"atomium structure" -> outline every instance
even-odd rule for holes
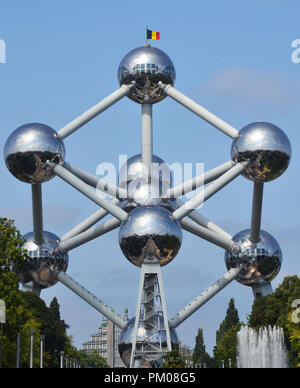
[[[122,329],[119,341],[119,352],[127,367],[142,367],[161,366],[165,354],[178,346],[179,341],[175,329],[205,303],[234,280],[253,289],[254,297],[272,293],[271,282],[279,272],[282,261],[281,247],[272,236],[261,228],[262,201],[264,184],[278,178],[288,167],[291,156],[291,145],[285,133],[275,125],[265,122],[254,122],[239,130],[225,122],[174,88],[176,73],[171,59],[162,51],[147,44],[129,52],[120,63],[118,74],[120,88],[62,128],[57,131],[44,124],[34,123],[24,125],[14,131],[7,140],[4,151],[7,168],[17,179],[32,185],[33,231],[25,236],[28,257],[24,266],[16,270],[21,283],[27,289],[39,294],[41,290],[54,285],[59,281],[112,321]],[[167,163],[153,153],[153,138],[152,115],[153,106],[168,96],[231,138],[232,142],[231,156],[229,161],[175,187],[172,181],[172,175]],[[125,96],[141,105],[142,125],[142,137],[141,152],[128,160],[120,170],[118,184],[109,183],[67,162],[64,143],[65,139]],[[66,274],[69,251],[119,227],[119,242],[121,250],[129,262],[140,268],[140,283],[137,298],[136,316],[127,321],[99,299]],[[182,229],[225,249],[225,262],[228,272],[173,317],[168,318],[161,272],[161,267],[173,261],[180,249],[182,241]],[[52,233],[43,230],[42,186],[56,175],[99,206],[99,210],[70,231],[60,239]],[[197,211],[198,207],[240,175],[253,182],[252,214],[250,228],[239,232],[233,237]],[[179,198],[199,188],[203,188],[190,199],[184,202]],[[99,194],[102,189],[111,199]],[[107,215],[111,216],[107,221],[99,222]]]

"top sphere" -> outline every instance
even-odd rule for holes
[[[42,183],[50,180],[54,175],[51,167],[46,164],[49,160],[53,163],[63,163],[65,156],[65,148],[62,140],[54,129],[46,125],[37,123],[30,123],[22,126],[16,129],[9,137],[5,145],[4,151],[4,155],[7,167],[12,174],[18,179],[24,182],[33,184]]]
[[[256,122],[246,126],[240,130],[239,135],[233,142],[231,152],[233,161],[238,162],[249,162],[242,175],[248,179],[255,182],[269,182],[279,177],[287,168],[289,164],[291,156],[291,145],[289,140],[285,133],[278,127],[272,124],[265,122]]]
[[[135,84],[128,96],[129,98],[138,103],[156,103],[164,99],[165,95],[162,89],[157,85],[160,81],[165,84],[174,84],[176,76],[176,72],[173,64],[169,56],[159,49],[149,45],[145,45],[131,51],[124,57],[119,66],[118,73],[118,78],[120,85],[124,84],[128,85],[135,81]]]

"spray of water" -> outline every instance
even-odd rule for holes
[[[269,327],[262,328],[257,332],[256,330],[244,325],[238,333],[238,357],[237,362],[238,368],[288,368],[287,354],[284,341],[284,336],[282,328],[274,327],[269,326]]]

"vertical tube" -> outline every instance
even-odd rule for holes
[[[113,357],[112,364],[112,368],[115,368],[115,325],[116,324],[112,323],[113,337],[113,346],[112,359]]]
[[[36,330],[32,329],[30,331],[30,368],[33,368],[34,358],[34,337],[35,331]]]
[[[145,176],[147,177],[147,181],[150,182],[151,180],[151,170],[153,150],[153,141],[152,118],[152,104],[146,104],[142,104],[142,148],[141,152],[142,158],[142,162],[145,169]]]
[[[34,242],[39,245],[43,243],[44,239],[43,234],[43,222],[42,201],[42,191],[41,184],[33,184],[32,186],[31,184],[32,190],[32,198],[33,220],[33,226]]]
[[[252,215],[251,222],[251,232],[250,237],[251,241],[256,242],[254,243],[259,242],[260,238],[261,218],[262,212],[263,192],[264,184],[259,182],[259,183],[255,182],[254,184],[253,193]]]
[[[45,337],[46,336],[42,335],[40,337],[40,367],[42,370],[43,366],[43,359],[44,347],[44,343]]]
[[[16,368],[19,369],[20,367],[20,334],[17,335],[16,346]]]
[[[2,359],[3,361],[3,322],[1,322],[1,331],[0,346],[0,368],[4,367],[3,366]]]
[[[64,366],[64,351],[61,351],[60,354],[60,368],[62,369]]]

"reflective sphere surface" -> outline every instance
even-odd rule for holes
[[[136,347],[138,351],[143,345],[143,350],[148,352],[148,355],[143,354],[143,359],[140,360],[140,367],[152,367],[152,362],[161,366],[162,364],[162,354],[152,353],[153,348],[160,348],[160,342],[162,345],[163,351],[167,351],[167,343],[165,331],[155,331],[151,326],[144,323],[138,329],[138,334]],[[119,352],[124,364],[129,368],[130,363],[135,321],[135,318],[132,318],[121,332],[119,339]],[[176,351],[179,347],[179,342],[175,328],[170,328],[170,333],[172,349]],[[160,322],[160,327],[164,330],[164,321],[162,317],[156,314],[153,319]]]
[[[120,167],[119,176],[119,187],[126,188],[128,184],[137,178],[141,178],[146,175],[146,166],[142,163],[141,154],[137,154],[130,158]],[[154,180],[158,180],[168,187],[171,187],[173,183],[171,171],[167,163],[163,161],[159,156],[153,155],[152,162],[152,175]]]
[[[5,145],[4,152],[5,161],[8,169],[15,177],[24,182],[33,184],[46,182],[54,176],[51,168],[45,164],[49,161],[56,163],[60,163],[64,161],[65,155],[65,148],[62,140],[52,128],[46,125],[37,123],[33,123],[24,125],[15,130],[9,137]]]
[[[119,242],[122,252],[129,261],[137,266],[141,266],[145,259],[159,260],[161,266],[168,264],[177,254],[181,246],[182,238],[182,232],[179,223],[172,218],[172,213],[160,206],[150,206],[152,207],[139,206],[130,212],[127,220],[121,224],[119,231]]]
[[[24,285],[31,282],[39,288],[47,288],[52,286],[58,282],[55,277],[52,271],[61,270],[66,271],[68,266],[68,254],[63,254],[53,255],[53,250],[57,248],[60,240],[55,234],[45,231],[44,232],[44,242],[39,247],[34,241],[33,231],[23,236],[27,240],[24,245],[24,249],[27,250],[27,254],[29,257],[28,261],[23,265],[21,269],[16,269],[17,275],[21,283]]]
[[[248,125],[239,131],[239,135],[233,142],[231,152],[233,161],[238,162],[248,161],[249,163],[243,173],[244,177],[255,182],[266,182],[271,181],[279,177],[287,168],[289,164],[291,156],[291,145],[289,140],[285,133],[279,128],[272,124],[264,122],[257,122]]]
[[[158,85],[160,81],[165,84],[174,84],[176,76],[175,68],[169,56],[160,49],[146,45],[131,51],[124,57],[119,66],[118,73],[118,78],[120,85],[124,84],[128,85],[135,81],[135,84],[128,96],[129,98],[138,103],[157,103],[166,97],[163,91]]]
[[[168,198],[162,198],[163,194],[164,196],[169,188],[170,187],[163,182],[152,179],[151,183],[149,183],[143,178],[136,178],[128,184],[127,189],[128,196],[127,200],[121,201],[121,206],[125,211],[129,212],[138,206],[152,206],[159,205],[171,211],[172,212],[176,210],[177,206],[176,200],[166,199]]]
[[[262,281],[271,281],[276,277],[280,270],[282,261],[282,253],[278,243],[270,234],[265,231],[261,230],[261,238],[258,243],[254,243],[249,239],[250,235],[250,229],[246,229],[235,235],[233,239],[241,250],[240,253],[235,253],[228,250],[225,254],[225,262],[228,270],[240,266],[241,271],[236,280],[244,285],[251,286],[259,284]]]

